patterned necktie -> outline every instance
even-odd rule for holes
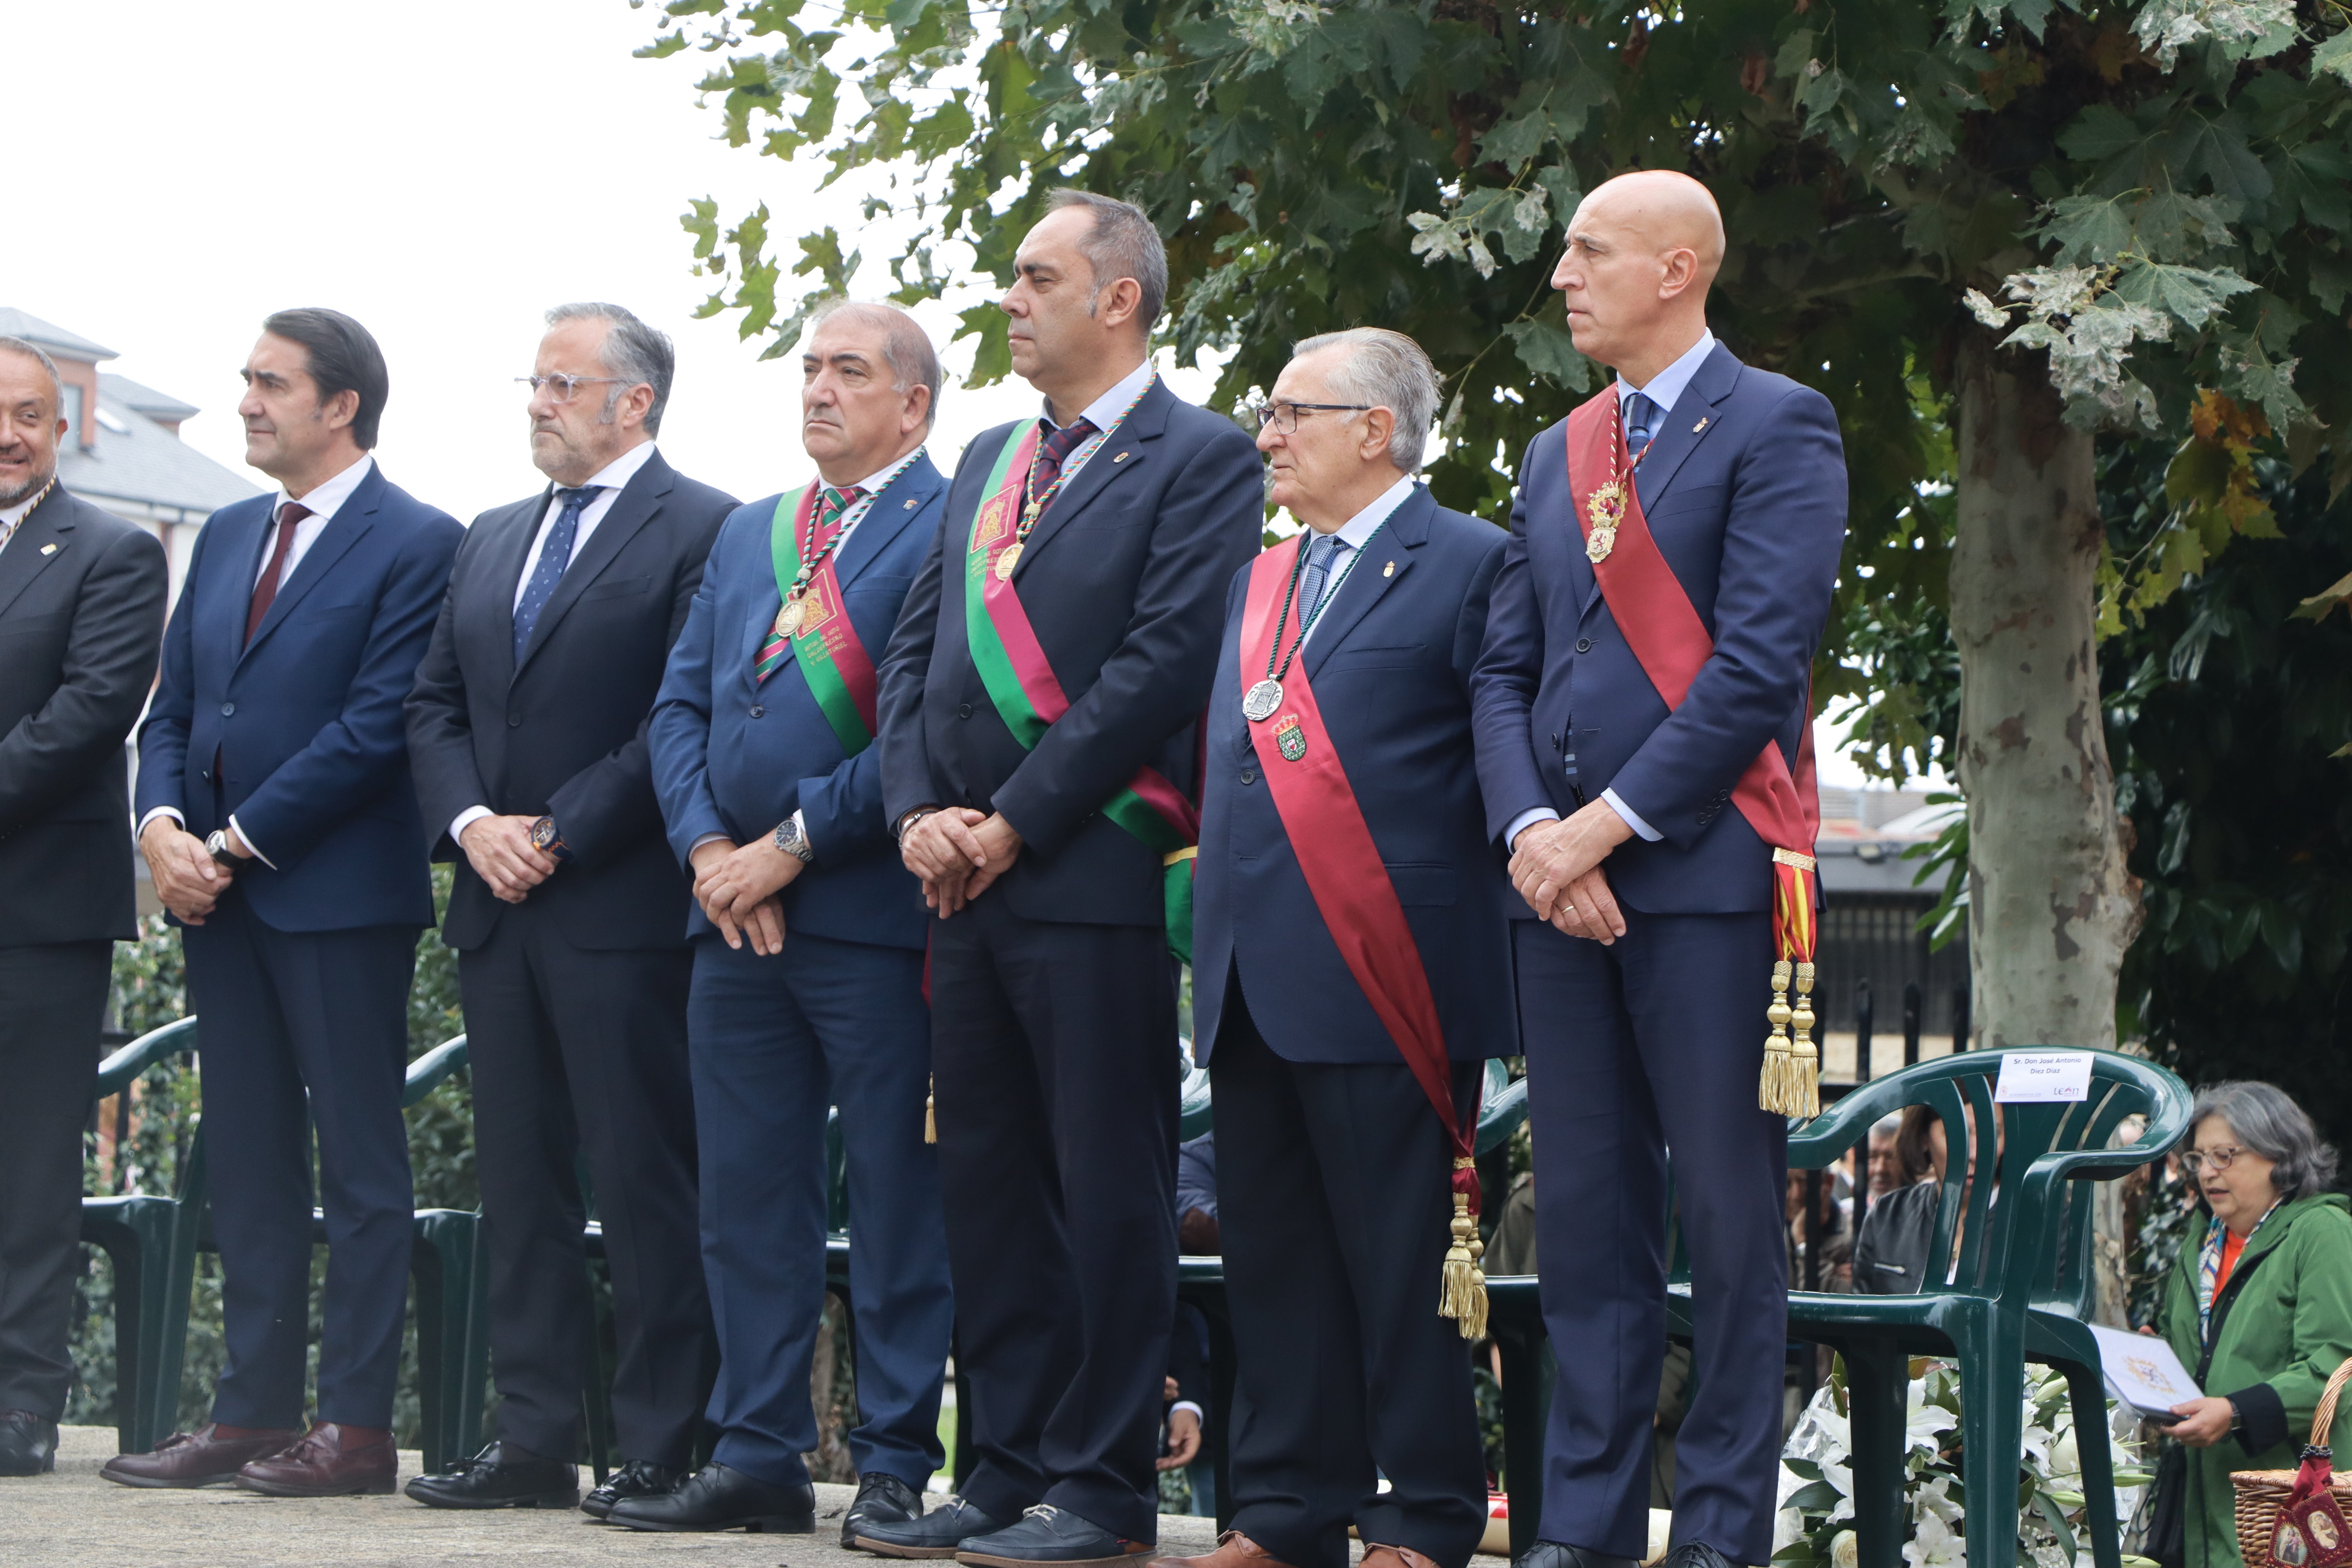
[[[824,489],[821,495],[809,552],[803,566],[821,553],[833,538],[845,513],[866,492],[855,485],[845,489]],[[755,658],[754,683],[756,688],[784,663],[791,647],[791,637],[783,627],[785,610],[781,602],[779,611]]]
[[[557,518],[545,537],[535,568],[514,613],[513,655],[518,666],[521,661],[537,622],[551,599],[573,553],[581,514],[604,486],[590,486],[558,489],[554,492],[560,507]]]
[[[1097,426],[1082,416],[1069,425],[1048,432],[1042,441],[1030,470],[1028,492],[1033,503],[1047,492],[1059,476],[1064,462],[1073,449],[1096,432]]]
[[[291,545],[300,521],[315,514],[301,503],[290,501],[280,509],[276,528],[276,538],[270,557],[250,596],[245,642],[249,645],[269,610],[279,589]]]
[[[1302,576],[1300,616],[1303,624],[1310,623],[1321,603],[1339,552],[1347,547],[1337,533],[1318,533],[1309,542],[1307,563]]]
[[[1635,391],[1626,399],[1624,412],[1626,423],[1626,439],[1629,455],[1638,458],[1652,439],[1657,405],[1643,394]]]

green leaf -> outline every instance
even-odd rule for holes
[[[2312,55],[2310,64],[2314,70],[2332,73],[2352,85],[2352,28],[2336,33],[2321,43]]]
[[[2261,922],[2263,941],[2281,967],[2291,976],[2299,973],[2302,967],[2304,945],[2301,927],[2291,911],[2279,902],[2266,902],[2261,906]]]
[[[2257,286],[2233,271],[2203,269],[2144,261],[2126,268],[2116,279],[2113,290],[2120,299],[2166,311],[2191,331],[2201,329],[2233,296],[2252,290]]]
[[[1551,135],[1549,117],[1539,109],[1501,121],[1478,140],[1480,155],[1513,170],[1542,150]]]
[[[1568,390],[1581,395],[1591,385],[1592,363],[1576,350],[1569,331],[1535,319],[1510,322],[1505,329],[1513,341],[1517,358],[1528,369]]]
[[[2147,140],[2147,133],[2125,114],[2108,104],[2099,103],[2088,106],[2059,137],[2060,145],[2069,157],[2084,161],[2102,161],[2137,147]]]
[[[1781,1507],[1804,1512],[1832,1510],[1844,1495],[1827,1480],[1816,1480],[1798,1489],[1783,1501]]]
[[[2060,246],[2054,259],[2059,264],[2110,261],[2130,247],[2133,237],[2133,221],[2124,207],[2127,196],[2077,195],[2063,198],[2049,207],[2049,216],[2039,230],[2041,237]]]

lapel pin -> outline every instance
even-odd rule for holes
[[[1114,464],[1125,461],[1131,453],[1123,451],[1114,456],[1112,460]]]
[[[1382,574],[1384,578],[1392,578],[1394,574],[1395,563],[1391,559],[1384,567]]]
[[[1694,435],[1702,432],[1710,422],[1710,417],[1702,417],[1693,427]]]
[[[45,557],[52,555],[56,552],[58,547],[57,543],[53,542],[42,546],[38,553]]]
[[[915,510],[918,504],[916,500],[910,499],[904,501],[904,509],[909,510]]]

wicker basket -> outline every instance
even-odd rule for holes
[[[2242,1557],[2248,1568],[2283,1568],[2273,1563],[2272,1546],[2278,1512],[2289,1500],[2296,1473],[2294,1469],[2232,1472],[2231,1478],[2235,1492],[2235,1527]],[[2315,1447],[2328,1447],[2329,1430],[2340,1393],[2352,1377],[2352,1360],[2347,1360],[2329,1379],[2315,1412],[2309,1443]],[[2352,1514],[2352,1475],[2338,1471],[2332,1479],[2329,1490],[2347,1514]]]

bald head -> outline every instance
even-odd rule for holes
[[[1669,171],[1637,171],[1605,181],[1587,195],[1568,224],[1569,246],[1552,282],[1563,293],[1568,322],[1579,350],[1641,385],[1698,342],[1705,330],[1706,294],[1723,262],[1726,242],[1719,209],[1708,188],[1690,176]]]

